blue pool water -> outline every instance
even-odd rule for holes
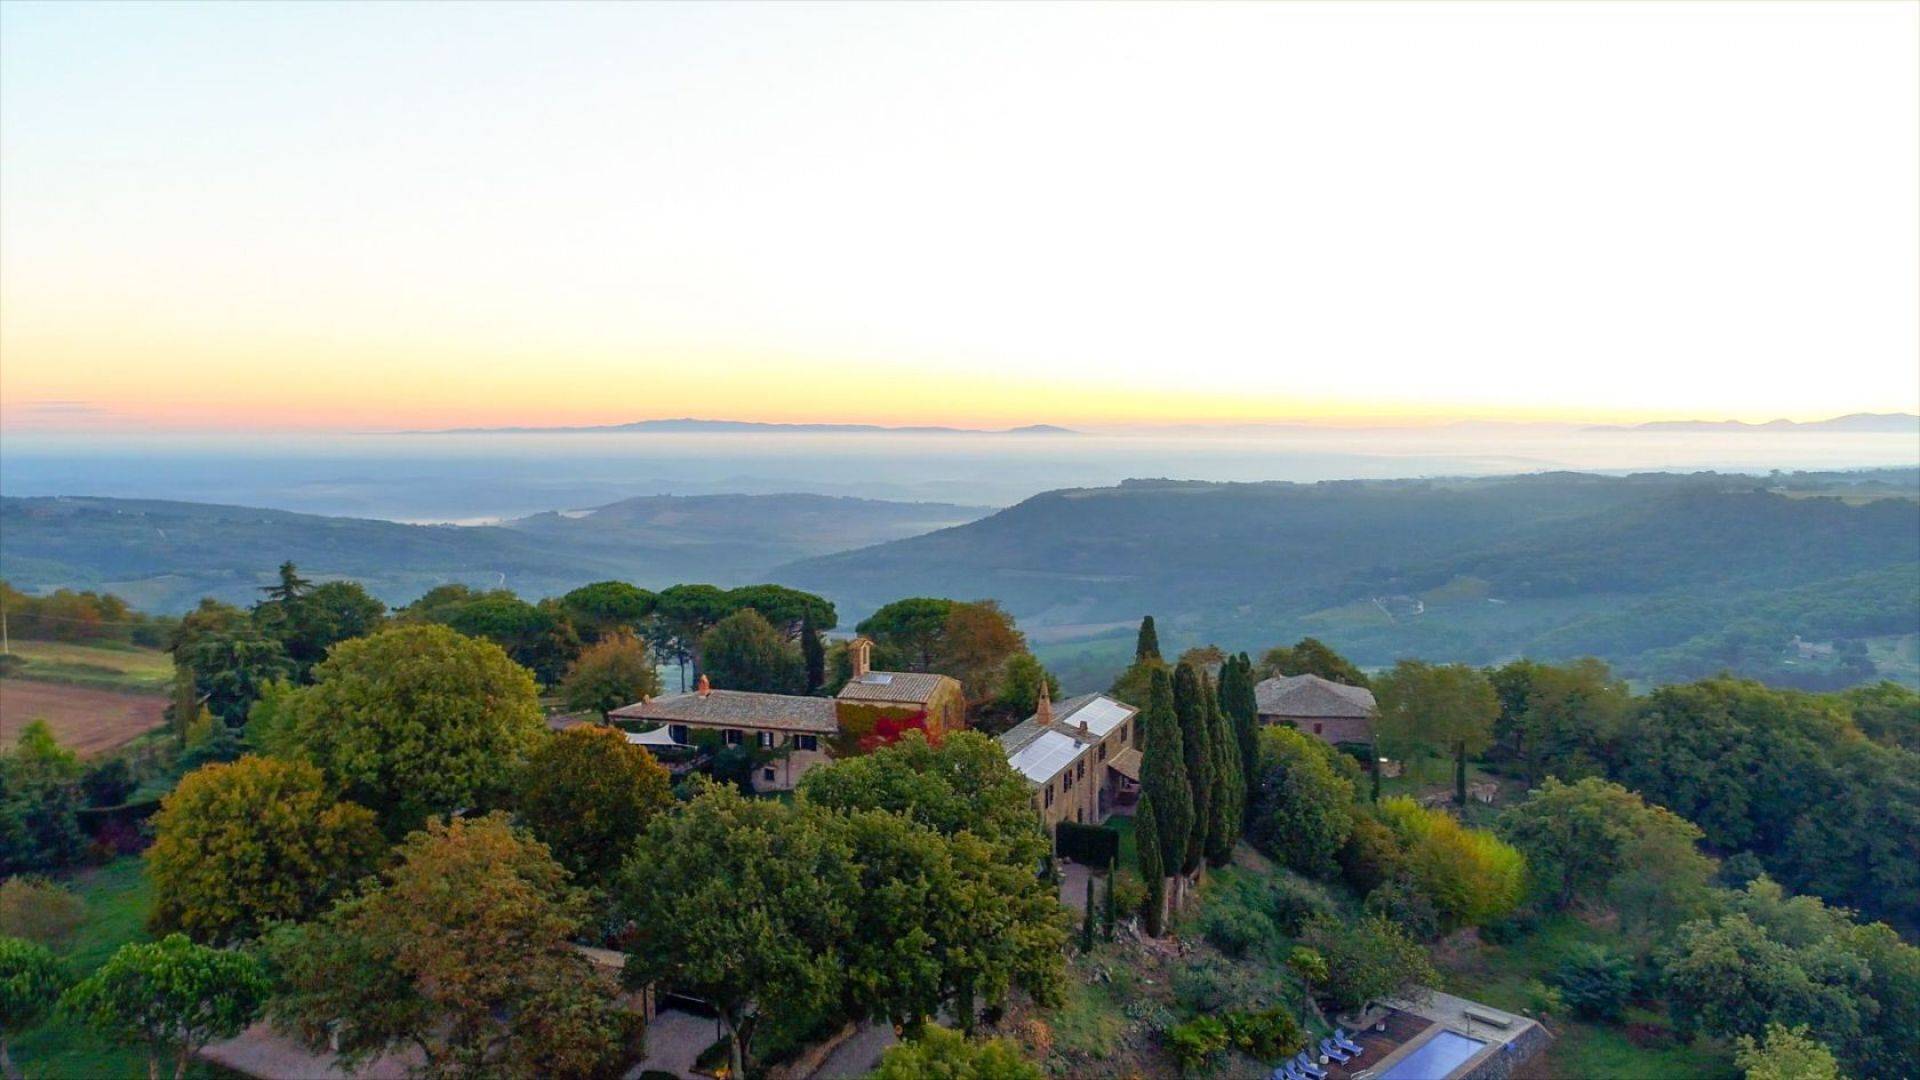
[[[1451,1031],[1442,1030],[1377,1076],[1379,1080],[1441,1080],[1485,1047],[1485,1041],[1470,1038]]]

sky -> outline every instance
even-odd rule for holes
[[[977,4],[5,4],[0,7],[0,430],[315,431],[602,423],[675,416],[977,426],[1028,424],[1819,418],[1856,411],[1920,411],[1920,4]]]

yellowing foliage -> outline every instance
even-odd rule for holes
[[[384,846],[372,812],[350,802],[336,802],[327,794],[320,771],[306,763],[248,756],[229,764],[212,764],[189,774],[167,798],[155,820],[156,839],[146,856],[156,895],[152,923],[158,931],[181,931],[202,942],[222,942],[254,936],[274,921],[309,919],[373,868]]]

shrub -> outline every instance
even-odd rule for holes
[[[1208,908],[1201,919],[1202,929],[1206,939],[1227,956],[1239,958],[1269,945],[1278,937],[1273,922],[1260,913],[1238,905],[1216,905]]]
[[[1234,1011],[1249,1011],[1267,1007],[1272,1004],[1275,992],[1275,980],[1270,972],[1258,964],[1231,961],[1210,953],[1196,953],[1172,977],[1172,988],[1178,1004],[1198,1014],[1218,1015]]]
[[[1634,970],[1627,959],[1602,947],[1588,944],[1575,948],[1557,970],[1554,977],[1563,1002],[1579,1016],[1611,1022],[1618,1019],[1632,991]]]
[[[1395,877],[1400,871],[1404,861],[1404,855],[1392,831],[1370,813],[1355,813],[1351,831],[1338,856],[1343,878],[1355,892],[1364,895]]]
[[[1121,870],[1111,878],[1114,890],[1114,904],[1116,909],[1123,917],[1127,914],[1137,912],[1145,905],[1147,897],[1147,887],[1137,874],[1129,870]]]
[[[1306,927],[1302,941],[1325,957],[1329,975],[1320,988],[1334,1005],[1343,1009],[1359,1007],[1370,999],[1404,994],[1416,986],[1433,984],[1439,980],[1424,947],[1396,924],[1374,915],[1352,922],[1321,918]]]
[[[1432,901],[1409,880],[1402,878],[1387,882],[1367,895],[1364,906],[1365,912],[1386,918],[1400,926],[1417,939],[1429,942],[1439,935],[1439,916]]]
[[[1268,887],[1268,905],[1274,925],[1287,935],[1297,935],[1305,925],[1316,918],[1334,916],[1337,912],[1337,905],[1324,889],[1312,882],[1293,877],[1282,876],[1272,879]]]
[[[1276,1007],[1253,1012],[1229,1013],[1224,1020],[1231,1045],[1260,1061],[1272,1061],[1295,1054],[1306,1045],[1306,1037],[1291,1012]]]
[[[101,762],[91,767],[82,779],[82,785],[86,793],[89,806],[95,807],[114,806],[123,803],[138,785],[129,764],[124,758],[114,757]]]
[[[1445,926],[1480,925],[1511,912],[1520,902],[1527,884],[1527,864],[1520,852],[1489,832],[1467,828],[1446,811],[1424,808],[1408,798],[1385,799],[1380,805],[1380,813],[1406,851],[1406,868],[1419,889],[1431,899]]]
[[[19,938],[57,950],[65,947],[84,919],[86,906],[81,898],[65,888],[41,878],[29,876],[16,876],[0,882],[0,937]]]
[[[1287,967],[1305,983],[1311,986],[1325,983],[1328,979],[1330,972],[1325,958],[1315,950],[1306,946],[1295,946],[1288,955]]]
[[[1176,1026],[1167,1032],[1168,1045],[1177,1059],[1184,1074],[1195,1073],[1206,1067],[1212,1059],[1227,1049],[1230,1044],[1227,1026],[1221,1019],[1211,1016],[1201,1016]]]

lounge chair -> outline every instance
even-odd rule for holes
[[[1314,1063],[1309,1052],[1303,1050],[1297,1057],[1290,1062],[1295,1067],[1310,1080],[1324,1080],[1328,1076],[1328,1072]]]
[[[1289,1061],[1275,1068],[1269,1076],[1269,1080],[1309,1080],[1306,1076],[1295,1069],[1293,1063]]]
[[[1354,1041],[1343,1028],[1336,1028],[1332,1041],[1337,1045],[1355,1055],[1364,1054],[1365,1049]]]
[[[1330,1039],[1323,1039],[1319,1045],[1320,1052],[1333,1061],[1344,1064],[1356,1056],[1337,1045]]]

